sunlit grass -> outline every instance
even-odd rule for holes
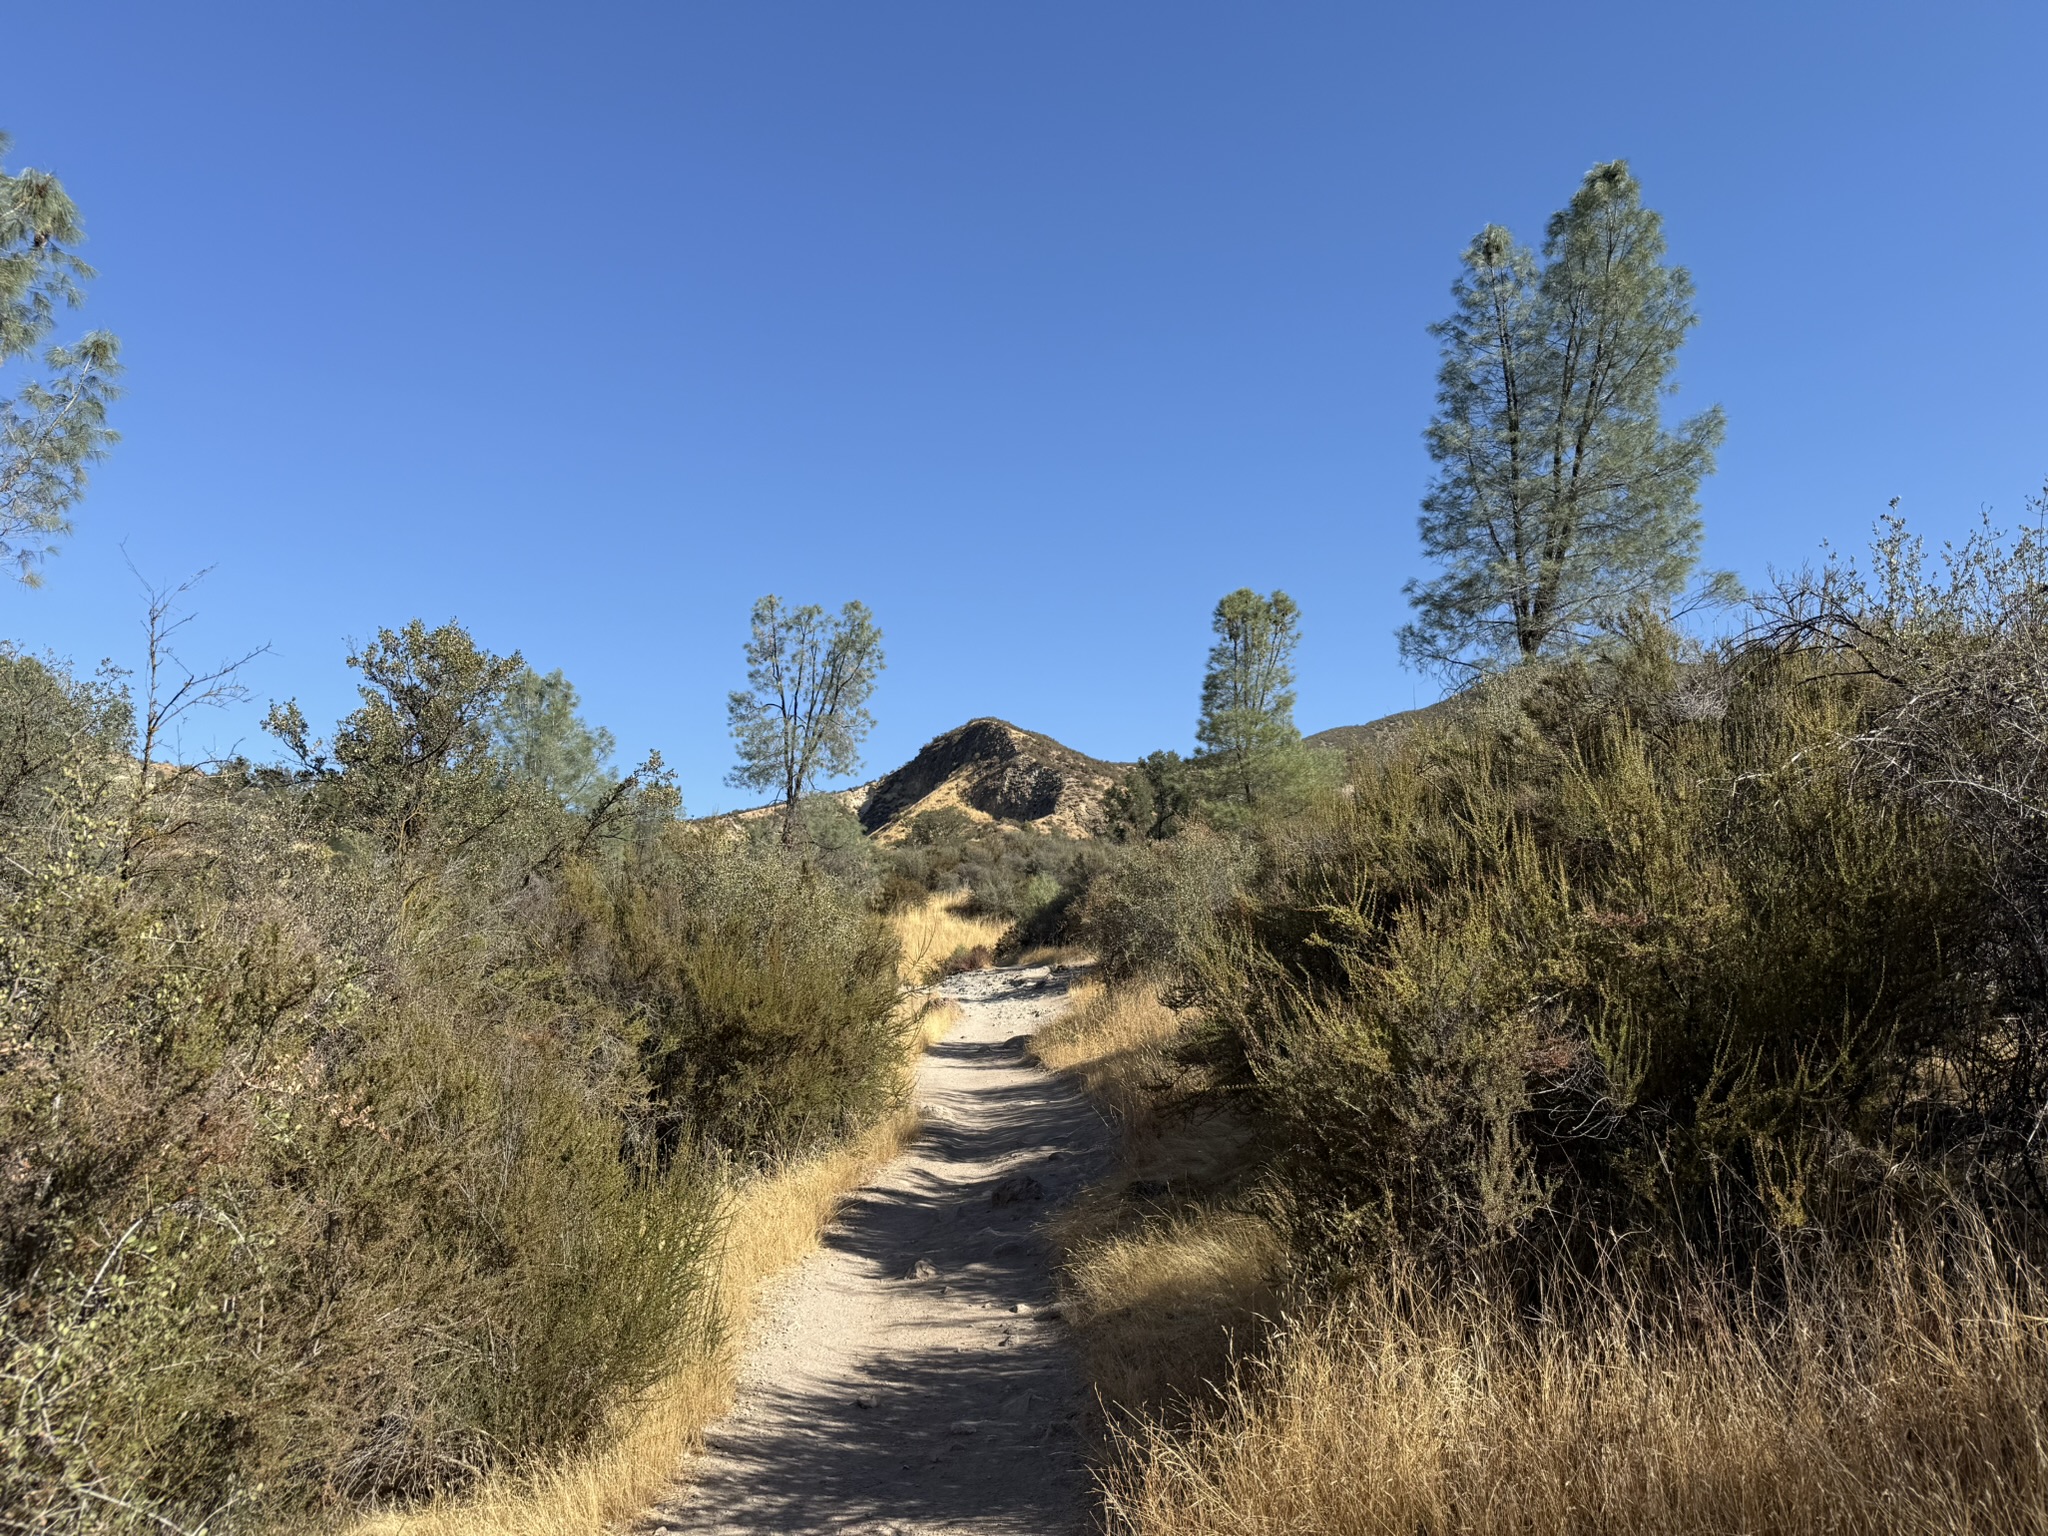
[[[1270,1357],[1249,1367],[1194,1429],[1153,1423],[1130,1435],[1110,1489],[1111,1529],[1132,1536],[1410,1536],[1637,1532],[1805,1536],[1809,1533],[2023,1533],[2048,1529],[2048,1325],[2039,1276],[1989,1255],[1943,1264],[1899,1249],[1872,1280],[1814,1285],[1778,1308],[1704,1286],[1680,1300],[1609,1287],[1564,1319],[1534,1325],[1506,1293],[1477,1287],[1461,1292],[1385,1279],[1357,1286],[1344,1301],[1278,1338]]]
[[[1010,924],[999,918],[966,915],[963,910],[972,897],[966,892],[933,896],[921,905],[893,914],[890,919],[902,946],[901,976],[906,985],[922,986],[938,978],[948,959],[958,951],[972,951],[978,948],[992,951]]]

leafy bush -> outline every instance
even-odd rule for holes
[[[1493,1248],[1592,1252],[1618,1232],[1659,1234],[1664,1247],[1747,1254],[1802,1232],[1875,1233],[1907,1192],[1973,1191],[1980,1208],[2032,1219],[2044,1212],[2048,1167],[2031,1130],[2048,1101],[2036,1040],[2048,1011],[2033,955],[2042,912],[2040,796],[2023,723],[2048,695],[2048,628],[2038,599],[2048,555],[2029,542],[1961,551],[1967,570],[1934,583],[1896,546],[1867,585],[1838,571],[1781,594],[1771,628],[1716,655],[1692,654],[1652,625],[1607,655],[1506,674],[1438,729],[1353,762],[1352,796],[1229,841],[1192,835],[1132,848],[1088,895],[1089,927],[1111,975],[1160,969],[1206,1021],[1204,1048],[1262,1115],[1306,1250],[1338,1263],[1392,1247],[1453,1257]]]
[[[1204,753],[1186,761],[1173,751],[1155,751],[1131,767],[1105,794],[1106,834],[1118,844],[1170,838],[1193,824],[1228,833],[1245,832],[1295,819],[1341,792],[1346,760],[1341,750],[1305,744],[1288,725],[1281,738],[1248,755]]]
[[[886,909],[878,893],[882,878],[875,850],[857,816],[842,797],[831,793],[811,796],[799,803],[797,848],[805,864],[825,874],[848,896]],[[749,836],[758,842],[781,839],[779,822],[772,818],[762,818],[749,823]]]
[[[898,1041],[892,941],[849,888],[786,857],[680,827],[658,765],[608,787],[580,816],[491,756],[495,695],[516,671],[456,630],[409,627],[360,653],[364,703],[323,748],[290,706],[273,714],[302,767],[141,773],[124,752],[132,711],[120,689],[8,651],[0,661],[0,1378],[0,1509],[35,1529],[265,1528],[295,1510],[422,1496],[592,1439],[708,1334],[717,1160],[780,1155],[854,1125],[889,1098]]]
[[[679,1148],[706,1148],[757,1161],[809,1150],[872,1121],[898,1093],[903,1036],[897,1012],[897,944],[884,922],[803,857],[769,838],[736,843],[720,831],[675,827],[658,843],[611,871],[573,870],[562,888],[550,950],[573,994],[602,999],[633,1026],[652,1126],[666,1156]]]
[[[29,838],[61,816],[64,796],[78,792],[67,784],[67,776],[83,776],[102,787],[134,732],[133,710],[125,692],[111,673],[86,682],[74,679],[58,664],[27,655],[11,645],[0,644],[0,824],[12,838]]]
[[[1184,978],[1190,976],[1197,961],[1219,941],[1219,916],[1239,894],[1255,860],[1252,846],[1240,837],[1193,826],[1172,840],[1131,844],[1119,849],[1086,891],[1076,927],[1096,951],[1105,976],[1119,982],[1147,973]]]

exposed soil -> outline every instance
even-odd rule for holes
[[[848,1202],[817,1253],[781,1281],[760,1311],[735,1412],[708,1432],[706,1452],[687,1470],[688,1483],[642,1529],[716,1535],[841,1536],[1066,1536],[1093,1528],[1091,1480],[1084,1461],[1086,1400],[1072,1346],[1054,1304],[1046,1215],[1108,1168],[1111,1134],[1077,1089],[1027,1059],[1028,1035],[1065,1007],[1066,978],[1037,966],[977,972],[951,979],[942,990],[962,1004],[963,1018],[920,1064],[917,1094],[926,1125],[914,1145]]]

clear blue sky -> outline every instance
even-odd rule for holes
[[[462,619],[485,643],[567,671],[628,758],[660,746],[697,813],[732,806],[723,711],[753,597],[869,602],[888,637],[871,768],[974,714],[999,714],[1106,758],[1189,744],[1209,608],[1228,588],[1284,586],[1305,610],[1299,718],[1306,730],[1363,720],[1434,696],[1394,655],[1415,544],[1438,318],[1464,242],[1491,219],[1532,238],[1593,161],[1628,156],[1700,291],[1677,408],[1726,407],[1728,445],[1706,495],[1710,561],[1752,579],[1862,537],[1891,496],[1930,534],[1954,533],[1986,507],[2014,520],[2048,471],[2048,114],[2041,109],[2048,6],[2029,4],[1161,4],[753,3],[714,5],[17,5],[0,18],[12,160],[58,172],[84,209],[100,278],[84,318],[121,334],[130,368],[123,432],[42,592],[0,591],[0,632],[80,660],[133,659],[139,597],[118,548],[155,579],[212,566],[187,643],[195,660],[269,641],[248,709],[202,726],[185,746],[269,746],[254,728],[264,700],[293,694],[323,723],[350,704],[345,640],[415,616]]]

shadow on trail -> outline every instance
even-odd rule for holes
[[[856,1399],[832,1403],[774,1388],[758,1395],[757,1413],[779,1422],[776,1429],[721,1446],[721,1477],[746,1487],[748,1524],[764,1532],[859,1531],[902,1525],[925,1528],[975,1530],[991,1526],[1056,1536],[1073,1530],[1073,1508],[1087,1486],[1076,1417],[1038,1421],[1041,1407],[1066,1401],[1065,1370],[1047,1351],[1026,1345],[973,1354],[905,1353],[878,1357],[869,1372],[872,1384]],[[996,1412],[962,1413],[949,1424],[934,1422],[932,1403],[982,1401],[996,1397]]]
[[[1033,1066],[1019,1037],[1053,1016],[1066,988],[1058,979],[986,973],[957,981],[968,1015],[961,1029],[928,1051],[917,1092],[925,1126],[905,1156],[845,1203],[797,1285],[732,1419],[712,1428],[695,1481],[642,1529],[702,1533],[993,1533],[1059,1536],[1088,1529],[1091,1481],[1083,1457],[1083,1396],[1064,1323],[1045,1311],[1053,1296],[1045,1216],[1107,1167],[1109,1136],[1101,1119],[1072,1086]]]

